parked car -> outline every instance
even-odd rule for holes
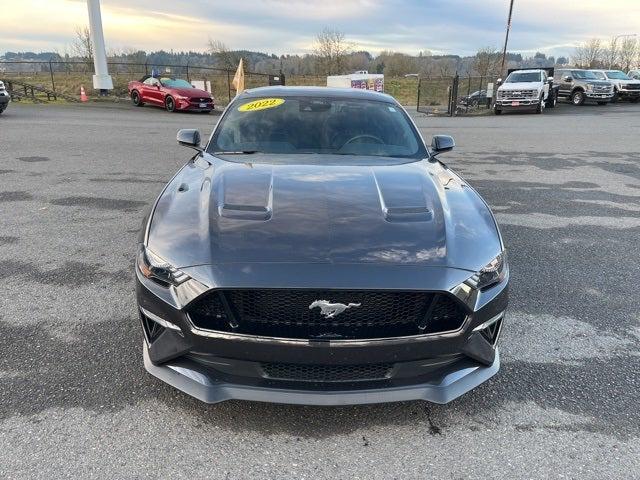
[[[473,92],[469,95],[464,96],[460,97],[459,102],[460,105],[470,107],[474,107],[480,105],[486,105],[488,99],[486,90],[481,90]]]
[[[499,369],[498,341],[508,299],[509,270],[500,231],[488,206],[470,185],[438,159],[455,146],[451,136],[435,136],[428,148],[404,108],[391,96],[365,90],[315,87],[264,87],[246,91],[234,99],[202,148],[198,130],[179,130],[177,142],[198,151],[165,187],[146,219],[139,240],[136,273],[137,302],[144,335],[143,356],[146,370],[160,379],[210,404],[231,399],[301,404],[338,405],[422,399],[446,404],[493,376]]]
[[[626,74],[631,78],[636,80],[640,80],[640,69],[633,69],[635,70],[631,70]]]
[[[554,108],[557,101],[557,87],[553,82],[553,68],[549,71],[542,69],[517,69],[515,70],[510,70],[507,77],[504,81],[498,80],[499,85],[494,109],[495,114],[498,115],[507,110],[532,110],[539,114],[543,113],[545,108]]]
[[[591,101],[596,102],[600,105],[605,105],[613,99],[614,95],[614,88],[613,83],[599,79],[594,73],[588,70],[578,69],[557,69],[556,74],[559,85],[558,97],[567,99],[574,105],[582,105],[587,101]]]
[[[591,70],[598,79],[611,82],[614,86],[614,96],[612,100],[614,102],[620,99],[626,99],[634,103],[640,102],[640,80],[633,79],[623,72],[619,70]]]
[[[162,77],[158,78],[150,76],[145,76],[139,81],[135,81],[129,82],[128,87],[129,93],[133,104],[137,106],[142,106],[146,103],[165,108],[168,112],[179,111],[196,111],[210,113],[214,108],[214,101],[212,96],[207,91],[195,88],[188,81],[181,79],[166,77]]]
[[[0,114],[2,114],[7,107],[10,101],[10,95],[6,88],[4,84],[4,82],[0,81]]]

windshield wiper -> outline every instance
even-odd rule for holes
[[[256,150],[243,150],[241,151],[221,151],[213,152],[212,155],[241,155],[245,154],[246,155],[258,153],[262,153],[260,151]]]

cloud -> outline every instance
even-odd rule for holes
[[[204,50],[209,37],[220,39],[233,48],[279,53],[303,53],[311,51],[314,34],[328,26],[342,31],[361,48],[373,51],[392,50],[414,53],[427,49],[439,53],[473,54],[481,46],[502,46],[508,6],[504,0],[331,0],[315,2],[307,0],[250,0],[232,2],[220,0],[103,0],[102,7],[105,35],[109,48],[129,46],[151,50]],[[640,2],[636,0],[582,0],[577,10],[571,2],[537,0],[526,2],[516,2],[509,50],[530,53],[539,50],[554,54],[570,54],[577,43],[594,36],[607,37],[622,33],[635,33],[640,12]],[[4,50],[63,50],[71,43],[75,26],[88,23],[85,0],[22,0],[3,12],[4,29],[0,48]]]

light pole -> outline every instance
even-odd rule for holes
[[[617,39],[622,38],[637,37],[637,34],[622,34],[613,37],[612,46],[612,48],[615,48],[617,44]],[[610,60],[609,65],[609,69],[612,69],[613,65],[613,59],[614,61],[613,54],[615,52],[611,52]]]
[[[113,90],[113,82],[111,77],[108,73],[107,59],[102,24],[100,6],[100,0],[87,0],[88,11],[89,15],[90,33],[93,51],[95,73],[93,76],[93,88],[100,90],[100,95],[106,95],[108,90]]]
[[[500,76],[504,76],[504,67],[506,58],[507,48],[512,18],[514,0],[510,0],[510,5],[506,32],[503,52],[500,72]]]

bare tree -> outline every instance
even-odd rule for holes
[[[619,56],[619,65],[626,73],[634,66],[638,56],[640,48],[639,44],[636,38],[628,37],[623,40],[623,41],[620,47]]]
[[[620,55],[620,47],[618,41],[618,37],[612,37],[609,42],[605,49],[603,47],[602,58],[605,68],[613,68],[614,66],[618,66]]]
[[[75,26],[75,38],[72,40],[71,49],[74,55],[82,59],[87,64],[89,68],[92,68],[93,62],[93,45],[91,40],[90,29],[86,26]]]
[[[208,50],[211,55],[214,56],[222,68],[233,70],[237,67],[241,56],[236,52],[231,51],[223,41],[209,38],[208,43]]]
[[[440,75],[444,77],[451,76],[455,73],[457,64],[453,59],[447,58],[439,60],[438,64]]]
[[[486,77],[497,72],[498,71],[501,59],[501,53],[493,47],[485,47],[478,50],[472,63],[472,66],[476,74],[483,77]]]
[[[603,62],[604,50],[601,40],[597,38],[594,38],[575,48],[573,59],[576,66],[586,68],[598,68]]]
[[[316,35],[313,51],[317,58],[316,65],[317,74],[328,75],[338,73],[344,73],[346,65],[346,58],[353,49],[353,44],[345,39],[345,34],[337,30],[326,28]]]
[[[418,62],[418,58],[403,53],[390,51],[382,51],[378,58],[384,65],[383,70],[384,74],[390,76],[402,76],[411,73],[417,73],[419,69]]]

